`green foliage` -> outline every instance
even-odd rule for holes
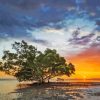
[[[4,51],[4,54],[2,58],[3,60],[3,64],[1,64],[0,70],[1,70],[7,73],[8,74],[15,76],[19,81],[35,80],[36,81],[43,82],[47,80],[48,80],[48,83],[50,79],[57,76],[64,75],[70,76],[70,75],[74,74],[75,70],[75,69],[74,65],[70,63],[68,64],[66,64],[66,60],[58,54],[56,50],[52,50],[47,48],[43,53],[37,50],[36,47],[32,46],[33,45],[29,45],[24,41],[20,42],[15,42],[12,46],[12,47],[15,51],[15,53],[11,53],[10,51]]]

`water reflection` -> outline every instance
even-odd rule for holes
[[[72,100],[70,99],[75,99],[75,100],[79,98],[83,98],[84,97],[84,93],[80,90],[82,89],[76,89],[74,86],[71,90],[71,87],[67,87],[63,86],[63,87],[56,86],[48,87],[40,86],[36,86],[34,87],[30,87],[17,89],[15,93],[14,91],[14,95],[16,92],[16,96],[17,94],[18,96],[17,100],[20,100],[18,99],[23,100],[70,100],[68,99]]]
[[[42,85],[37,85],[37,84],[32,86],[30,85],[20,85],[19,83],[19,86],[17,81],[9,81],[1,82],[0,80],[0,100],[99,100],[100,92],[100,87],[98,86],[78,86],[80,85],[74,86],[67,86],[68,84],[52,84],[46,85],[48,84]]]

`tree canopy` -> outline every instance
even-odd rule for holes
[[[57,76],[64,75],[70,76],[75,73],[75,68],[73,64],[71,63],[67,64],[65,58],[60,56],[55,49],[52,50],[48,48],[43,52],[37,50],[37,48],[32,45],[26,44],[28,43],[22,40],[22,42],[14,42],[16,43],[12,44],[12,48],[16,51],[12,53],[8,50],[9,51],[4,51],[4,54],[2,58],[3,60],[2,64],[1,62],[0,65],[1,65],[0,70],[6,72],[6,73],[14,76],[20,81],[34,80],[39,82],[43,82],[48,81],[48,83],[50,79]]]

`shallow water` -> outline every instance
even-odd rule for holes
[[[23,85],[19,85],[19,83],[15,80],[0,80],[0,100],[100,100],[100,86],[77,86],[79,85],[75,86],[55,86],[51,87],[39,86],[30,86],[28,87],[24,85],[24,87],[21,86]]]

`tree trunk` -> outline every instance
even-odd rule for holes
[[[45,83],[45,82],[43,78],[40,78],[42,79],[38,82],[41,84]]]
[[[45,83],[43,79],[41,82],[42,84]]]
[[[48,77],[48,83],[50,83],[50,77]]]
[[[48,83],[50,83],[49,79],[48,78]]]

